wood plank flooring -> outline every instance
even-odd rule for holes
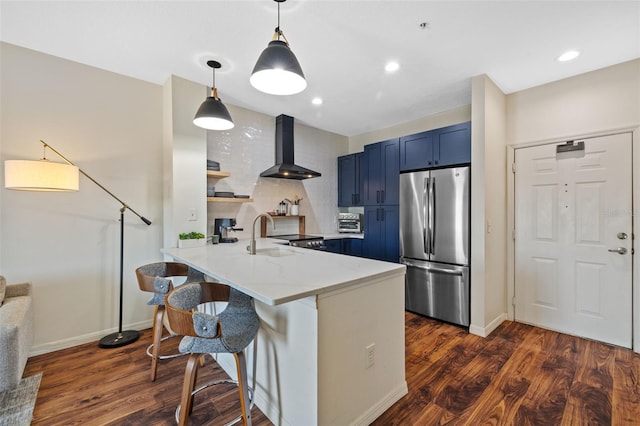
[[[640,425],[640,355],[629,350],[513,322],[506,321],[486,339],[469,334],[463,329],[406,312],[406,377],[410,393],[374,421],[374,425],[628,425]]]
[[[66,425],[175,425],[175,410],[180,400],[186,357],[180,357],[159,361],[156,382],[150,382],[150,359],[146,354],[146,347],[151,343],[151,329],[143,330],[139,340],[130,345],[112,349],[100,349],[95,342],[30,358],[23,376],[29,376],[42,370],[43,374],[35,406],[32,425],[53,426]],[[237,387],[231,384],[212,386],[196,396],[189,425],[221,425],[233,419],[241,413]],[[228,375],[207,355],[204,367],[199,368],[196,387],[214,380],[228,379]],[[161,352],[165,354],[176,353],[180,338],[173,338],[161,343]],[[252,411],[253,424],[257,426],[273,425],[255,406]]]
[[[625,349],[507,321],[485,339],[470,334],[464,329],[406,312],[406,371],[409,393],[373,423],[377,425],[640,425],[640,355]],[[93,343],[30,358],[25,371],[25,377],[42,371],[43,375],[34,413],[34,425],[174,425],[174,410],[179,401],[185,362],[184,357],[161,361],[156,382],[149,382],[150,359],[144,353],[150,339],[150,330],[144,330],[139,342],[121,348],[100,349]],[[236,388],[217,386],[198,395],[190,425],[219,425],[233,418],[240,411]],[[198,384],[226,377],[225,373],[209,359],[198,378]],[[255,426],[272,425],[255,406],[252,412]],[[176,348],[179,339],[170,339],[162,348],[167,354]]]

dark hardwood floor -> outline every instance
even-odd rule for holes
[[[507,321],[486,339],[468,334],[466,330],[416,315],[406,313],[406,374],[410,393],[384,413],[374,425],[640,425],[640,355],[628,350]],[[174,425],[174,410],[179,401],[185,357],[161,361],[156,382],[149,382],[149,360],[144,351],[150,339],[150,330],[145,330],[139,341],[131,345],[114,349],[98,349],[96,342],[30,358],[24,376],[44,372],[34,412],[33,425]],[[240,411],[236,387],[221,388],[217,386],[197,396],[190,425],[217,425],[229,420]],[[224,377],[225,373],[208,358],[199,375],[198,384]],[[252,413],[255,426],[271,425],[269,420],[255,406]],[[180,339],[169,339],[162,352],[173,350]]]
[[[508,321],[504,323],[486,339],[469,334],[466,330],[412,314],[406,313],[406,376],[410,393],[376,420],[376,425],[640,425],[640,356],[629,350]]]

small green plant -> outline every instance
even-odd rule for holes
[[[197,232],[191,232],[189,233],[181,233],[179,234],[179,238],[180,240],[197,239],[201,239],[205,238],[205,235],[201,233]]]

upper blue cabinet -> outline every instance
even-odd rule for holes
[[[397,138],[364,146],[364,155],[363,159],[364,171],[364,205],[397,205],[399,202],[399,140]]]
[[[403,137],[400,138],[400,171],[406,171],[471,163],[471,121],[458,124]]]
[[[359,206],[363,205],[362,194],[363,196],[363,174],[362,163],[363,153],[356,153],[338,157],[338,207],[344,207]]]

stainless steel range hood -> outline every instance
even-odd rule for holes
[[[294,163],[294,118],[283,114],[276,117],[275,152],[275,158],[276,164],[260,174],[261,177],[265,177],[289,179],[301,180],[321,176],[321,173],[299,166]]]

